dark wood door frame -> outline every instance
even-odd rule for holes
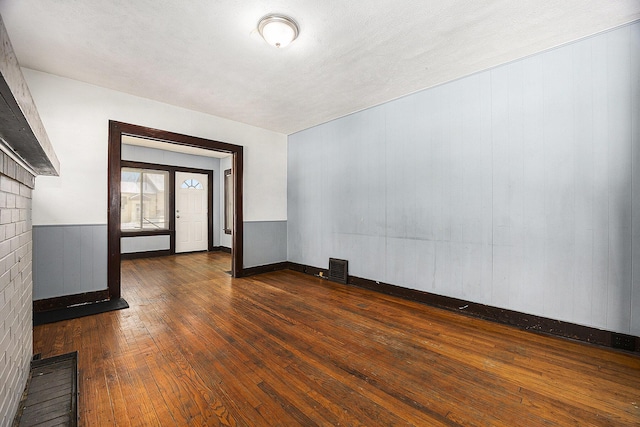
[[[232,277],[243,277],[243,209],[242,205],[243,193],[243,147],[237,145],[201,138],[135,125],[114,121],[109,121],[108,168],[108,288],[110,298],[120,298],[121,294],[121,249],[120,212],[121,157],[122,135],[127,135],[156,140],[168,143],[223,152],[232,154],[232,165],[234,184],[234,205],[232,247]]]

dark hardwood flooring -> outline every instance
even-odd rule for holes
[[[130,425],[232,425],[255,426],[298,425],[533,426],[640,425],[640,356],[531,333],[349,286],[341,285],[287,270],[238,280],[229,278],[230,255],[219,252],[122,261],[122,290],[131,308],[34,328],[34,351],[45,357],[79,350],[79,406],[80,426]]]

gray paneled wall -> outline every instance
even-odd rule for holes
[[[327,268],[329,257],[346,258],[352,275],[599,328],[640,335],[640,191],[640,36],[640,22],[424,91],[289,136],[288,167],[288,261]]]
[[[244,260],[243,264],[245,268],[277,263],[287,261],[287,221],[256,221],[254,222],[244,222],[243,225],[244,238],[243,242]]]
[[[159,235],[157,236],[147,236],[125,237],[121,237],[121,254],[148,252],[163,250],[170,250],[170,235]]]
[[[33,299],[38,300],[107,289],[107,225],[55,225],[45,226],[41,225],[33,227]]]

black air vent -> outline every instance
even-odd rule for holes
[[[348,273],[348,262],[349,261],[331,258],[329,260],[329,280],[345,284],[347,283]]]

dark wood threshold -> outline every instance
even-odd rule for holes
[[[104,290],[63,296],[33,301],[33,312],[42,312],[60,309],[82,304],[90,303],[107,300],[109,299],[109,293],[108,288]]]
[[[634,352],[640,352],[640,337],[613,332],[515,311],[444,296],[353,276],[349,276],[347,284],[351,285],[449,310],[462,314],[516,327],[524,330],[567,338],[612,348]],[[288,269],[326,279],[328,275],[328,269],[326,269],[288,262]]]
[[[171,255],[171,250],[157,250],[155,251],[138,252],[132,253],[121,253],[121,259],[129,259],[147,258],[152,257],[167,256]]]
[[[289,262],[280,262],[277,263],[259,266],[253,267],[243,268],[243,277],[245,277],[260,274],[277,271],[287,269],[289,268]]]
[[[185,252],[181,252],[172,254],[173,255],[181,256],[182,255],[189,255],[193,254],[210,252],[209,249],[204,249],[206,250],[201,250]]]
[[[31,367],[26,387],[13,423],[13,427],[23,427],[49,425],[77,426],[78,422],[78,388],[77,361],[78,355],[77,351],[58,356],[42,359],[35,358],[31,363]]]
[[[113,298],[108,300],[78,305],[59,309],[33,313],[33,326],[37,326],[45,324],[51,323],[99,314],[107,312],[129,308],[127,301],[122,298]]]
[[[222,246],[218,246],[219,250],[220,251],[231,254],[232,253],[232,249],[227,247]]]

